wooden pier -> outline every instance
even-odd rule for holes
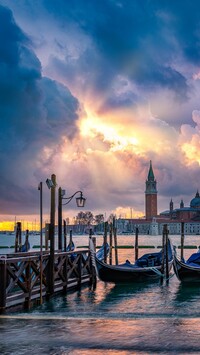
[[[3,255],[0,256],[0,313],[5,312],[8,308],[17,307],[28,309],[35,303],[42,303],[43,299],[47,299],[61,292],[66,293],[73,289],[77,289],[86,284],[95,285],[96,281],[96,276],[94,267],[92,265],[91,255],[88,249],[72,252],[62,252],[56,251],[54,255],[53,272],[53,276],[52,276],[50,252],[48,251],[42,253],[38,252],[19,253]]]

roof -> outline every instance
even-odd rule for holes
[[[152,162],[150,159],[150,165],[148,175],[148,181],[154,181],[155,179],[152,166]]]
[[[192,199],[190,203],[190,207],[197,208],[199,207],[200,209],[200,196],[198,190],[197,191],[195,198]]]

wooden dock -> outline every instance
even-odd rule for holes
[[[96,282],[96,276],[94,267],[92,265],[91,255],[88,249],[72,252],[62,252],[56,251],[54,255],[53,278],[51,271],[50,252],[48,251],[42,253],[38,252],[19,253],[3,255],[0,256],[0,313],[5,312],[8,308],[15,307],[27,309],[30,309],[34,303],[42,303],[43,299],[47,299],[61,292],[66,293],[73,289],[77,289],[86,284],[94,285]]]

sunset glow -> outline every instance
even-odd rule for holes
[[[144,216],[144,191],[150,159],[152,160],[158,187],[158,211],[167,210],[171,198],[177,204],[184,194],[186,206],[199,187],[200,161],[200,116],[199,31],[199,2],[191,2],[190,6],[179,6],[179,1],[169,3],[142,1],[129,2],[103,1],[91,2],[90,8],[81,0],[75,1],[69,6],[68,2],[62,0],[56,5],[52,0],[36,3],[23,1],[1,0],[0,19],[5,31],[0,32],[2,60],[0,64],[1,82],[0,118],[2,129],[0,133],[1,154],[0,221],[14,220],[14,216],[24,216],[26,221],[39,220],[39,202],[38,183],[43,182],[44,221],[49,218],[50,194],[45,182],[52,174],[56,174],[57,186],[66,189],[68,196],[81,189],[87,197],[86,209],[95,214],[102,213],[119,215],[122,207],[122,215],[137,217]],[[78,213],[74,200],[64,211],[66,217],[74,218]],[[192,26],[185,29],[185,12],[189,16]]]

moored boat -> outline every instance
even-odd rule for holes
[[[127,259],[125,263],[117,265],[110,265],[99,259],[97,254],[93,253],[94,255],[94,260],[97,273],[100,280],[107,282],[121,283],[122,282],[133,282],[148,281],[152,280],[159,279],[163,276],[162,271],[162,265],[163,255],[162,250],[160,252],[152,253],[145,254],[141,257],[133,264]],[[171,270],[173,263],[173,251],[170,239],[168,245],[168,270]]]
[[[176,252],[174,254],[174,260],[173,264],[174,268],[174,271],[178,279],[182,282],[189,282],[191,283],[196,282],[200,282],[200,249],[197,253],[193,253],[186,262],[183,258],[183,260],[179,260],[177,257]]]

